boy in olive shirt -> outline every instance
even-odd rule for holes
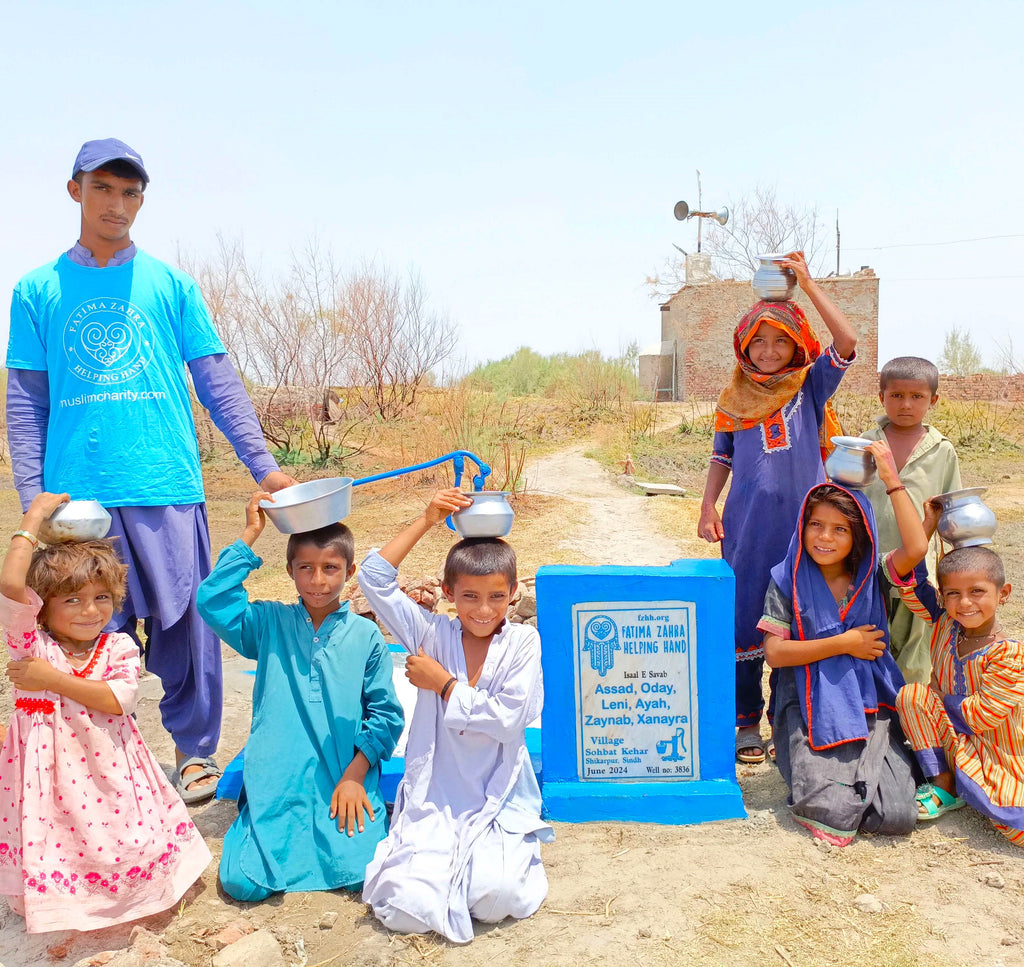
[[[930,361],[917,357],[897,357],[885,364],[880,373],[880,399],[886,412],[874,426],[862,434],[868,440],[886,439],[893,454],[900,477],[919,513],[923,514],[924,502],[933,496],[962,488],[958,459],[952,443],[937,429],[923,420],[938,398],[938,370]],[[926,622],[914,616],[902,602],[896,589],[891,588],[887,608],[890,624],[891,650],[907,682],[929,683],[931,677],[930,628]],[[876,515],[880,551],[886,553],[899,545],[900,539],[890,501],[880,480],[876,479],[865,490]],[[936,535],[927,562],[932,582],[940,545]]]

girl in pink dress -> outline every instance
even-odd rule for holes
[[[25,917],[28,933],[65,929],[91,930],[155,914],[174,905],[210,862],[210,854],[180,799],[142,739],[131,714],[136,706],[140,661],[137,645],[127,635],[101,633],[125,594],[125,570],[108,541],[57,544],[37,549],[36,530],[68,496],[43,493],[34,499],[10,545],[0,573],[0,616],[11,659],[6,672],[14,688],[15,708],[0,754],[0,890],[13,910]]]

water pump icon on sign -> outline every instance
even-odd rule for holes
[[[684,739],[684,729],[680,727],[675,730],[674,735],[667,739],[659,740],[656,746],[658,754],[662,756],[662,761],[672,762],[681,761],[686,757],[687,750]],[[668,751],[671,745],[671,752]]]

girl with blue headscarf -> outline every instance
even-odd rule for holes
[[[765,655],[770,666],[779,670],[773,728],[779,768],[790,789],[789,805],[796,821],[810,830],[815,837],[840,846],[849,844],[859,830],[892,834],[909,833],[917,819],[913,765],[905,749],[894,699],[904,680],[889,650],[885,599],[879,581],[913,585],[915,566],[924,559],[928,544],[922,523],[897,473],[890,450],[883,440],[869,446],[892,503],[903,545],[881,559],[872,507],[863,493],[833,484],[816,485],[805,497],[786,558],[773,568],[760,628],[765,634]]]

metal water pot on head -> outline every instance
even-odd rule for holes
[[[826,476],[833,482],[849,488],[860,489],[869,485],[875,478],[877,470],[873,456],[866,448],[872,442],[866,438],[843,436],[832,436],[831,441],[834,445],[834,449],[827,457],[824,464]]]
[[[450,515],[446,521],[447,527],[464,538],[490,538],[503,537],[509,533],[515,516],[508,499],[508,492],[487,491],[483,489],[492,469],[481,458],[469,451],[458,450],[426,462],[353,481],[353,487],[425,469],[450,461],[453,466],[455,487],[460,487],[467,459],[476,464],[477,472],[472,475],[473,490],[464,492],[466,496],[472,499],[473,504]]]
[[[511,529],[515,515],[507,499],[507,492],[493,491],[480,491],[465,494],[474,502],[469,506],[453,513],[450,519],[455,531],[463,538],[496,538],[506,536]]]
[[[956,548],[990,544],[998,523],[994,512],[981,501],[981,497],[988,489],[984,487],[959,490],[940,495],[934,499],[944,508],[937,525],[937,531],[942,539]]]
[[[112,523],[112,517],[99,502],[93,499],[70,500],[60,505],[38,529],[38,538],[46,544],[52,544],[70,542],[84,542],[105,538]]]
[[[785,258],[785,253],[770,253],[757,256],[760,264],[752,279],[752,287],[760,299],[767,301],[785,301],[791,299],[797,287],[797,278],[793,271],[778,264],[779,260]]]

